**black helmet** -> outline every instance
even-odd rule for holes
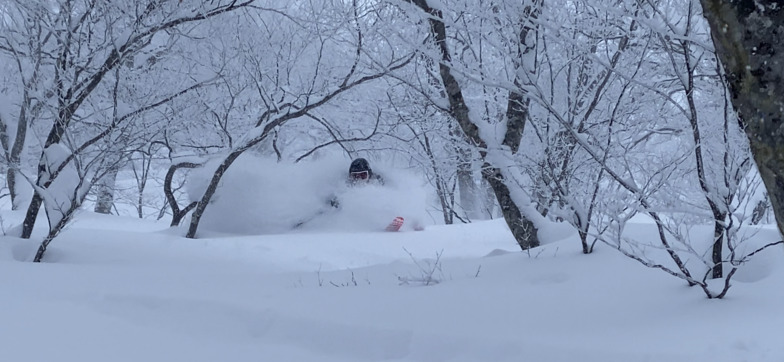
[[[362,158],[358,158],[353,160],[349,168],[349,176],[352,181],[361,180],[369,180],[373,175],[372,169],[370,168],[369,163],[366,159]]]
[[[349,170],[350,174],[352,172],[371,171],[371,169],[367,160],[363,158],[357,158],[351,162]]]

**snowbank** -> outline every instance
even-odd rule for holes
[[[365,232],[301,233],[186,239],[167,232],[168,223],[85,213],[52,244],[43,264],[25,262],[37,243],[5,236],[0,242],[0,289],[4,293],[0,314],[0,360],[17,362],[180,361],[287,361],[310,362],[340,361],[459,362],[490,361],[580,361],[584,362],[703,361],[784,361],[779,331],[784,323],[781,301],[784,297],[784,256],[780,247],[768,249],[751,263],[748,274],[738,276],[727,300],[707,300],[701,292],[662,272],[648,269],[601,244],[593,255],[583,255],[575,236],[521,254],[502,220],[430,227],[423,232],[397,233]],[[628,237],[655,240],[655,226],[649,223],[629,223]],[[754,245],[779,239],[776,228],[762,228],[752,236]],[[438,282],[427,287],[416,281],[430,271]],[[5,220],[18,215],[0,211]]]

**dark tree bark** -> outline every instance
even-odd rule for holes
[[[41,262],[49,245],[60,233],[70,221],[75,211],[81,204],[81,200],[78,200],[71,203],[68,210],[63,213],[63,217],[58,222],[51,226],[49,231],[37,250],[36,254],[33,261],[36,262]]]
[[[500,168],[486,161],[487,143],[480,137],[478,127],[470,118],[469,109],[464,100],[461,86],[453,75],[450,67],[451,57],[446,41],[446,27],[442,19],[442,11],[430,7],[425,0],[409,0],[414,4],[429,14],[429,25],[436,44],[439,48],[442,58],[439,64],[439,71],[450,106],[449,113],[458,123],[466,137],[480,149],[480,155],[483,161],[482,177],[489,183],[495,194],[506,222],[521,249],[526,250],[540,245],[537,233],[537,228],[531,220],[523,215],[519,207],[514,201]],[[509,146],[513,153],[517,151],[527,117],[527,102],[523,94],[516,92],[510,92],[507,129],[502,145]],[[524,26],[521,30],[522,42],[528,37]],[[525,43],[520,45],[525,49]]]
[[[752,214],[751,221],[750,221],[752,225],[758,225],[762,220],[768,207],[767,196],[765,194],[765,199],[758,202],[753,210]]]
[[[716,279],[723,277],[722,251],[725,238],[725,230],[724,225],[727,213],[716,200],[718,191],[710,186],[703,154],[703,143],[702,132],[699,125],[699,119],[695,95],[695,86],[694,82],[696,65],[692,61],[692,54],[689,40],[679,40],[678,45],[679,49],[673,51],[682,53],[686,75],[683,87],[689,110],[688,119],[691,127],[694,144],[694,154],[698,179],[700,186],[714,219],[714,231],[712,251],[712,259],[711,278]],[[690,36],[692,7],[690,4],[687,18],[686,37]]]
[[[769,195],[779,230],[784,234],[784,128],[784,50],[784,3],[779,0],[701,0],[704,14],[710,25],[717,54],[723,65],[731,92],[731,100],[745,127],[752,152]]]
[[[269,132],[268,130],[258,141],[246,147],[230,153],[217,168],[205,192],[200,201],[196,204],[192,215],[190,225],[185,237],[189,238],[196,238],[198,227],[202,216],[216,191],[223,176],[228,169],[244,151],[264,139]]]
[[[178,226],[185,215],[197,206],[197,202],[192,202],[181,210],[176,199],[172,185],[175,172],[179,169],[184,168],[193,168],[200,167],[200,164],[189,162],[181,162],[170,166],[165,177],[164,186],[164,193],[168,203],[170,205],[172,213],[172,220],[170,226]]]

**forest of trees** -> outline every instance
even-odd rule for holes
[[[760,250],[744,249],[742,227],[774,219],[765,212],[773,209],[782,229],[784,153],[781,131],[784,47],[776,37],[784,31],[781,8],[715,1],[651,0],[622,1],[384,0],[373,1],[195,0],[98,1],[94,0],[7,0],[0,10],[0,141],[5,189],[15,209],[28,210],[18,236],[30,238],[40,208],[47,214],[49,233],[41,244],[36,261],[87,200],[100,213],[116,213],[115,203],[133,204],[140,218],[171,218],[174,226],[190,214],[187,238],[197,237],[200,218],[233,162],[246,151],[291,163],[333,152],[402,160],[429,181],[435,195],[432,204],[444,224],[502,216],[522,250],[540,245],[539,227],[551,221],[570,223],[579,233],[584,253],[590,254],[597,242],[607,244],[647,266],[657,268],[702,288],[710,298],[725,295],[707,288],[708,279],[725,278],[727,287],[736,267]],[[181,189],[186,173],[209,159],[220,161],[211,183],[199,201],[189,202]],[[627,220],[644,214],[657,224],[659,241],[654,245],[621,237]],[[713,226],[713,240],[691,240],[688,227],[700,224]],[[667,256],[673,263],[654,263],[657,252]],[[772,20],[767,28],[753,28],[766,16]],[[135,179],[133,188],[117,180]]]

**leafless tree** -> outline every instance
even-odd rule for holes
[[[116,3],[105,6],[96,2],[81,3],[70,0],[63,0],[58,5],[58,10],[37,8],[35,12],[20,5],[19,10],[33,17],[41,16],[47,12],[60,25],[43,30],[52,35],[43,37],[40,47],[45,48],[52,58],[47,60],[52,68],[51,91],[56,104],[52,106],[53,123],[43,144],[43,151],[35,183],[36,191],[30,204],[24,221],[21,236],[25,238],[30,237],[40,207],[44,199],[39,190],[48,188],[57,177],[59,172],[47,170],[46,149],[63,141],[75,118],[80,118],[80,109],[96,90],[106,83],[107,74],[150,47],[153,37],[159,33],[185,24],[194,23],[246,7],[251,1],[242,2],[234,1],[205,4],[195,12],[179,7],[179,3],[163,2],[152,2],[143,7],[139,4],[128,4],[138,9],[119,9]],[[110,134],[130,118],[128,114],[114,119],[103,131],[73,151],[78,152]],[[143,106],[135,114],[166,102],[170,96],[151,105]],[[126,21],[129,27],[128,31],[120,32],[118,25]]]
[[[784,234],[784,148],[784,139],[780,130],[781,122],[784,118],[784,56],[784,44],[780,39],[784,29],[784,15],[779,2],[766,0],[754,2],[732,2],[720,0],[701,0],[702,7],[711,29],[717,55],[722,62],[731,92],[731,100],[744,124],[755,160],[769,195],[779,230]]]
[[[507,224],[518,244],[523,250],[538,246],[539,242],[536,224],[531,220],[542,217],[529,205],[530,199],[515,181],[515,172],[502,163],[504,158],[513,158],[519,148],[521,139],[528,117],[528,99],[522,89],[511,89],[508,94],[506,111],[503,117],[505,128],[503,139],[498,145],[491,143],[480,134],[480,120],[472,118],[472,113],[466,101],[463,88],[455,75],[444,15],[441,9],[431,7],[426,1],[413,0],[409,1],[425,13],[432,41],[438,52],[437,64],[440,77],[449,106],[447,110],[460,127],[461,131],[470,142],[478,147],[483,165],[482,176],[490,185],[494,191]],[[512,46],[517,51],[512,56],[515,76],[512,81],[516,83],[527,82],[531,72],[535,72],[535,45],[537,37],[535,19],[540,10],[541,3],[531,2],[524,6],[516,22],[517,28],[513,30],[517,35]],[[497,155],[488,155],[488,153],[500,153]]]
[[[280,8],[274,12],[261,12],[253,20],[261,34],[254,44],[255,51],[264,53],[264,59],[252,54],[247,68],[258,96],[256,103],[262,105],[260,113],[241,139],[235,141],[233,146],[221,160],[192,214],[186,237],[196,238],[200,220],[217,189],[224,174],[240,155],[266,141],[290,121],[311,117],[317,119],[319,110],[327,108],[328,104],[367,84],[377,80],[408,65],[412,59],[412,54],[397,54],[387,43],[378,26],[369,26],[376,23],[379,12],[367,11],[366,7],[375,5],[356,2],[349,4],[324,4],[310,8],[305,12],[298,8],[290,14]],[[348,62],[337,62],[341,57],[348,50],[352,56]],[[373,40],[373,51],[367,48],[368,38]],[[276,27],[266,27],[269,22],[274,22]],[[337,17],[327,22],[324,17]],[[296,58],[292,54],[292,49],[296,49]]]
[[[146,137],[147,133],[137,131],[139,116],[207,84],[208,77],[180,83],[161,89],[151,89],[132,103],[122,96],[130,94],[127,87],[137,87],[143,83],[129,85],[154,64],[134,64],[140,60],[153,61],[155,49],[161,46],[155,37],[166,32],[171,44],[175,42],[178,33],[169,31],[248,7],[253,1],[214,1],[197,4],[195,8],[177,2],[157,1],[146,3],[106,3],[63,0],[55,3],[11,3],[7,10],[19,15],[20,23],[11,23],[13,29],[2,39],[5,43],[0,51],[14,55],[19,64],[20,77],[28,90],[34,89],[29,85],[36,81],[35,101],[51,123],[43,125],[46,138],[40,140],[42,149],[37,175],[28,178],[35,191],[21,229],[21,237],[30,238],[40,206],[45,205],[49,222],[49,232],[34,260],[40,261],[48,245],[59,233],[81,204],[92,186],[118,165],[118,160],[124,159],[129,146]],[[22,106],[26,112],[34,108],[23,101]],[[28,69],[35,69],[31,76]]]

